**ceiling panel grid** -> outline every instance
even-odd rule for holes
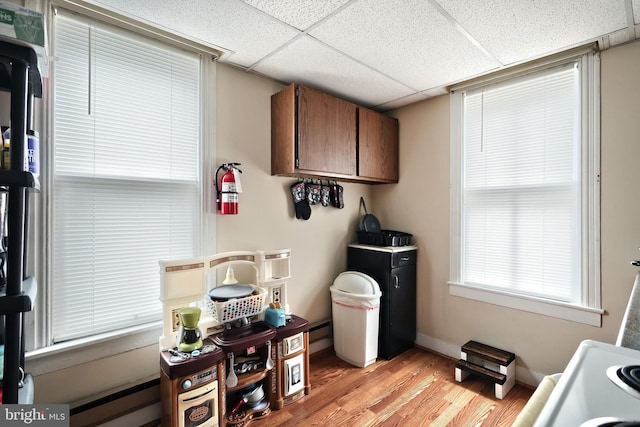
[[[68,0],[95,5],[208,45],[219,47],[224,51],[219,61],[261,74],[285,84],[298,82],[382,111],[446,93],[451,85],[501,69],[585,44],[598,42],[602,49],[640,38],[640,0],[276,0]]]

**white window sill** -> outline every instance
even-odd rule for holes
[[[585,324],[592,326],[601,327],[602,317],[604,310],[565,303],[551,301],[533,297],[513,294],[496,290],[485,289],[459,283],[449,282],[449,294],[451,295],[515,309]]]
[[[45,374],[133,350],[155,344],[159,346],[159,338],[162,334],[162,322],[155,323],[124,329],[110,333],[53,345],[48,347],[25,353],[26,371],[35,376]]]

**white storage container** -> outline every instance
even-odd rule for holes
[[[381,292],[378,283],[371,277],[363,273],[352,271],[348,271],[339,274],[330,288],[332,298],[333,332],[334,347],[337,357],[355,366],[366,367],[376,361],[378,350],[379,310]]]

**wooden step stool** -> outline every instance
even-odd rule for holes
[[[515,383],[515,354],[502,350],[474,341],[469,341],[461,347],[461,359],[456,363],[455,374],[456,381],[461,382],[470,374],[474,374],[490,381],[494,383],[495,395],[497,399],[503,399]]]

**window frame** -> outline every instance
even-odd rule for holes
[[[450,150],[450,181],[451,187],[450,210],[450,255],[449,294],[455,296],[594,326],[601,327],[604,311],[601,306],[600,271],[600,98],[599,55],[593,46],[586,46],[534,62],[455,86],[451,91]],[[580,286],[581,298],[580,303],[568,303],[470,284],[462,283],[463,241],[462,228],[463,214],[462,210],[463,136],[463,95],[465,91],[476,89],[575,62],[579,62],[580,78],[581,125],[580,158],[581,184],[580,204],[581,214],[580,246],[582,282]]]
[[[40,289],[33,317],[26,326],[34,329],[32,346],[34,350],[27,351],[25,355],[29,370],[36,376],[156,344],[162,331],[162,319],[142,325],[94,335],[57,344],[50,344],[51,330],[51,295],[48,288],[52,278],[51,269],[45,262],[34,262],[35,275],[39,278]],[[208,184],[215,171],[215,131],[216,61],[222,52],[163,30],[140,24],[134,17],[121,15],[98,7],[89,6],[77,7],[63,0],[64,9],[105,24],[109,24],[200,55],[200,120],[201,124],[200,139],[200,232],[199,253],[215,253],[215,212],[210,212],[209,206],[214,206]],[[42,204],[36,199],[34,217],[34,260],[46,260],[51,249],[52,213],[47,199],[52,192],[51,150],[46,147],[41,148],[42,165],[40,179]],[[49,93],[43,95],[41,118],[42,139],[48,138],[53,128],[53,100]],[[52,29],[59,5],[51,4],[52,13],[48,15],[48,28]]]

